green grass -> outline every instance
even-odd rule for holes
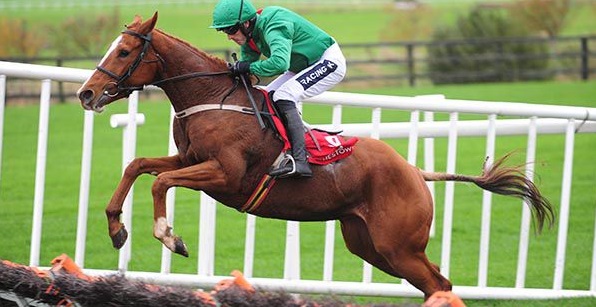
[[[82,139],[83,114],[78,104],[52,105],[43,230],[41,264],[46,266],[52,258],[62,253],[74,256]],[[0,215],[6,218],[0,223],[0,233],[5,234],[0,251],[0,258],[27,264],[29,253],[37,141],[38,106],[11,106],[6,108],[2,167],[0,175]],[[109,128],[109,115],[126,112],[126,103],[114,103],[104,114],[96,116],[86,260],[85,267],[117,269],[118,253],[112,248],[107,232],[104,209],[121,175],[121,130]],[[592,135],[576,135],[570,225],[564,288],[588,289],[594,228],[596,165],[593,161],[596,138]],[[355,89],[339,86],[340,90],[409,96],[427,94],[445,94],[448,98],[574,105],[596,107],[596,82],[581,82],[493,84],[404,88]],[[451,278],[457,285],[475,285],[478,260],[481,191],[472,185],[456,185],[455,213],[451,269]],[[165,6],[153,5],[124,7],[118,11],[122,24],[130,23],[135,13],[147,18],[158,9],[160,15],[158,27],[203,49],[238,48],[221,34],[207,28],[211,21],[211,7],[205,5]],[[383,31],[401,31],[387,26],[396,11],[382,7],[362,7],[338,10],[332,7],[317,9],[297,7],[298,11],[322,27],[342,43],[378,42]],[[520,207],[519,201],[496,197],[493,202],[489,274],[489,286],[514,286]],[[151,176],[143,176],[135,184],[133,228],[133,258],[130,270],[160,271],[161,244],[152,237]],[[227,275],[232,269],[243,269],[245,216],[223,206],[218,207],[215,275]],[[184,238],[190,249],[190,259],[173,256],[172,267],[173,272],[194,273],[197,268],[199,198],[196,192],[178,188],[176,198],[175,232]],[[284,221],[258,220],[254,276],[283,277]],[[536,170],[540,187],[557,208],[559,204],[564,142],[563,136],[540,136]],[[139,128],[137,156],[161,156],[167,154],[167,142],[169,106],[166,102],[143,102],[139,110],[147,116],[146,124]],[[557,227],[539,236],[532,236],[527,281],[529,287],[552,287]],[[324,225],[320,223],[301,224],[302,279],[320,279],[322,275],[323,239]],[[25,18],[32,27],[42,27],[82,13],[90,18],[98,14],[110,14],[115,11],[109,8],[85,11],[80,9],[9,11],[0,12],[1,17]],[[478,174],[484,154],[484,138],[461,138],[458,147],[458,173]],[[362,261],[346,251],[338,227],[336,240],[334,280],[357,281],[361,279]],[[583,306],[596,304],[594,299],[547,301],[465,301],[470,306]],[[592,8],[585,6],[574,12],[563,35],[593,35],[596,25]],[[442,4],[434,6],[439,13],[433,15],[433,26],[451,25],[466,4]],[[435,263],[440,261],[441,217],[444,185],[437,184],[438,236],[431,240],[427,253]],[[505,137],[497,140],[497,154],[519,149],[518,160],[524,158],[525,137]],[[305,119],[312,123],[330,123],[330,107],[305,105]],[[362,108],[346,108],[343,120],[347,122],[370,122],[371,113]],[[405,112],[383,111],[383,121],[406,121],[410,118]],[[407,140],[385,140],[402,153],[407,153]],[[393,282],[393,278],[374,270],[374,281]],[[445,153],[437,155],[436,170],[445,170]],[[445,152],[446,140],[436,140],[436,152]],[[391,300],[420,303],[417,299]],[[361,303],[375,300],[367,298],[356,300]]]
[[[139,6],[135,5],[116,8],[111,7],[44,9],[12,10],[0,11],[0,17],[26,20],[28,27],[42,33],[47,25],[57,25],[66,20],[82,14],[92,19],[99,15],[118,14],[122,25],[130,23],[135,15],[139,15],[146,19],[152,16],[154,12],[159,11],[159,19],[157,27],[183,39],[204,50],[227,48],[235,49],[238,47],[232,42],[227,40],[224,35],[208,28],[212,21],[211,16],[212,4],[165,5],[152,3]],[[399,37],[398,33],[405,30],[391,25],[391,20],[402,14],[391,5],[366,5],[343,7],[329,5],[313,6],[296,4],[289,6],[318,25],[338,40],[341,44],[356,43],[372,43],[380,41],[384,37]],[[430,11],[427,18],[421,24],[430,24],[432,29],[455,25],[458,16],[474,3],[479,1],[453,2],[436,2],[428,4]],[[596,19],[592,18],[595,11],[594,5],[587,3],[576,3],[572,8],[561,35],[595,35]],[[429,33],[417,33],[411,35],[417,40],[430,40]],[[274,3],[256,1],[256,6],[273,5]]]
[[[78,104],[60,104],[51,108],[41,261],[46,266],[52,258],[62,253],[74,256],[83,118],[83,112]],[[9,105],[6,110],[2,169],[0,180],[0,215],[6,217],[0,225],[0,233],[11,234],[4,237],[0,258],[28,264],[34,184],[38,113],[39,107],[31,105]],[[126,103],[113,103],[105,113],[95,117],[95,129],[87,249],[85,267],[117,269],[118,253],[111,247],[103,211],[119,179],[121,172],[121,130],[109,128],[109,115],[126,112]],[[594,135],[577,134],[575,141],[572,199],[564,287],[571,289],[589,289],[594,222],[596,167],[592,157],[596,142]],[[371,89],[366,92],[409,96],[442,92],[449,98],[579,105],[593,107],[596,84],[592,82],[491,84],[464,86],[425,87],[410,89]],[[482,191],[474,186],[458,184],[456,189],[451,270],[451,280],[457,285],[476,285]],[[521,209],[519,201],[496,196],[493,201],[489,273],[489,286],[514,286],[518,235]],[[129,270],[160,271],[161,244],[152,237],[151,176],[142,176],[135,186],[133,228],[133,257]],[[226,275],[234,269],[242,269],[243,261],[245,216],[223,206],[218,206],[215,275]],[[283,264],[285,221],[261,220],[257,222],[256,258],[254,268],[254,277],[283,277]],[[195,273],[197,268],[197,223],[199,215],[198,193],[178,188],[176,201],[175,232],[185,239],[191,254],[189,259],[173,256],[172,272]],[[564,138],[560,135],[539,137],[536,170],[538,183],[545,195],[559,208]],[[137,156],[161,156],[167,154],[167,142],[169,106],[166,102],[141,102],[139,109],[147,118],[145,125],[139,127]],[[552,287],[557,227],[539,236],[532,236],[527,277],[528,287]],[[301,228],[302,279],[321,279],[322,273],[324,223],[302,223]],[[481,138],[459,138],[457,173],[478,174],[484,155],[485,140]],[[357,281],[361,279],[362,261],[345,250],[338,227],[336,240],[334,280]],[[444,184],[437,184],[437,235],[429,244],[428,253],[432,261],[439,262]],[[525,153],[526,137],[500,137],[497,141],[497,156],[515,149],[521,151],[515,161],[521,162]],[[330,107],[306,105],[304,111],[306,120],[312,123],[329,123]],[[344,122],[369,122],[371,114],[368,110],[360,108],[345,108]],[[436,170],[446,169],[445,153],[446,140],[436,140]],[[385,111],[383,121],[407,121],[409,116],[405,112]],[[520,302],[472,301],[471,306],[514,306]],[[407,151],[407,140],[385,140],[403,154]],[[395,279],[375,270],[373,281],[393,283]],[[593,299],[564,300],[566,306],[582,306]],[[561,302],[538,301],[535,306],[550,306]]]
[[[587,82],[526,82],[503,84],[495,83],[489,84],[451,85],[393,88],[377,88],[372,91],[377,94],[390,94],[404,96],[442,94],[449,99],[465,99],[470,100],[519,102],[560,105],[568,105],[589,107],[596,108],[596,89],[594,80]],[[364,90],[356,89],[356,91],[366,91]]]

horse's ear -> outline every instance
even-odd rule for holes
[[[131,24],[139,24],[143,21],[142,20],[141,16],[137,15],[136,14],[133,20],[133,23]]]
[[[156,11],[151,19],[150,19],[145,22],[140,26],[139,31],[141,33],[146,34],[152,31],[154,28],[157,22],[158,15],[157,11]]]
[[[140,24],[141,22],[142,21],[140,16],[139,15],[135,15],[133,20],[131,24],[129,25],[125,25],[125,27],[129,29],[136,26]]]

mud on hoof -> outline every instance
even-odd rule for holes
[[[120,228],[120,229],[115,235],[111,236],[112,242],[114,248],[119,249],[123,246],[126,241],[128,237],[128,233],[124,226]]]
[[[189,257],[189,254],[187,248],[185,244],[180,237],[176,237],[175,240],[175,248],[174,252],[181,255],[185,257]]]

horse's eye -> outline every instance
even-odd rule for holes
[[[126,57],[128,56],[130,52],[125,50],[121,50],[118,55],[118,56],[124,58],[122,57]]]

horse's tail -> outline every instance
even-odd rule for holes
[[[472,176],[457,174],[453,174],[421,171],[423,178],[427,181],[457,181],[472,182],[481,188],[497,194],[517,197],[525,201],[530,207],[534,217],[537,222],[537,232],[540,233],[546,221],[550,229],[555,221],[555,215],[551,204],[540,192],[533,182],[523,173],[524,165],[510,166],[505,166],[504,163],[510,156],[511,152],[496,161],[487,168],[486,161],[483,166],[483,173],[479,176]]]

